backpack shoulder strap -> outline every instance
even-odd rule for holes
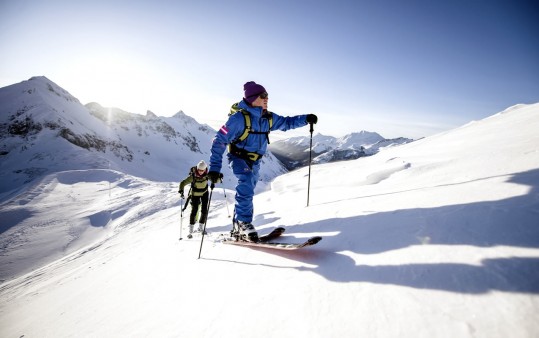
[[[240,136],[234,143],[238,143],[246,139],[251,133],[256,134],[266,134],[269,144],[269,133],[271,130],[273,123],[273,113],[268,111],[267,114],[269,114],[268,120],[269,126],[269,130],[266,132],[252,132],[252,125],[250,115],[248,111],[239,107],[239,103],[234,103],[231,107],[229,115],[232,115],[238,112],[241,112],[244,118],[245,125],[244,132]]]
[[[270,132],[273,124],[273,113],[271,111],[267,111],[268,116],[269,114],[268,121],[269,125],[269,129],[268,133]]]
[[[238,139],[237,142],[240,142],[246,139],[249,135],[251,131],[251,127],[252,127],[251,121],[249,113],[245,110],[241,109],[241,112],[244,118],[245,124],[244,132],[242,134]]]
[[[241,112],[244,118],[244,130],[240,137],[233,143],[237,143],[242,141],[246,139],[251,131],[252,124],[251,123],[251,119],[248,111],[245,110],[239,107],[239,103],[234,103],[231,107],[229,114],[229,116]]]

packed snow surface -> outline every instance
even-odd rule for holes
[[[8,337],[294,337],[539,337],[539,121],[539,104],[518,106],[465,126],[357,160],[312,166],[309,203],[306,207],[308,167],[275,178],[270,189],[255,195],[255,225],[262,234],[277,226],[286,226],[284,241],[298,241],[317,234],[324,237],[315,247],[289,252],[229,246],[219,243],[219,234],[229,231],[234,191],[217,186],[212,195],[210,216],[200,258],[201,236],[186,240],[187,214],[181,219],[177,182],[160,182],[132,176],[118,170],[72,170],[54,173],[1,203],[0,268],[0,337]]]

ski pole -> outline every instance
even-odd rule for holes
[[[309,205],[310,190],[311,172],[312,152],[312,144],[313,138],[314,124],[312,123],[310,123],[310,143],[309,162],[308,179],[308,183],[307,202],[307,208]]]
[[[186,208],[187,209],[188,206],[191,199],[191,195],[189,195],[185,202],[185,204],[183,208],[183,210],[184,212]]]
[[[226,205],[228,218],[232,217],[230,215],[228,203],[227,198],[226,192],[224,187],[223,185],[223,190],[225,199],[225,203]]]
[[[180,228],[180,236],[179,240],[182,240],[183,239],[182,235],[183,221],[183,197],[181,197],[180,207],[181,211],[181,215]]]
[[[204,238],[206,232],[207,216],[206,219],[204,223],[204,227],[202,233],[202,237],[200,246],[198,259],[200,259]],[[210,186],[210,193],[208,201],[207,215],[209,214],[210,206],[213,190],[215,186],[216,185],[212,182]]]

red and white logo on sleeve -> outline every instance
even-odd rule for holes
[[[222,134],[227,135],[229,131],[227,127],[224,125],[219,129],[221,130],[219,130]]]

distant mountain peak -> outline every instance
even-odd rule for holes
[[[45,76],[35,76],[31,77],[28,81],[40,81],[53,82],[51,81]]]
[[[197,124],[198,126],[198,122],[193,118],[185,113],[181,110],[174,115],[173,114],[173,118],[178,119],[182,121],[187,124]]]
[[[175,114],[172,116],[175,118],[182,118],[188,116],[181,110],[179,111]]]
[[[71,102],[80,103],[78,99],[73,96],[67,91],[59,86],[48,78],[44,76],[34,76],[29,79],[18,84],[14,84],[13,86],[22,87],[24,92],[31,95],[34,94],[39,94],[45,97],[49,94],[53,94],[59,97]]]
[[[392,146],[410,142],[413,140],[402,138],[387,140],[377,133],[363,130],[351,133],[339,138],[331,136],[327,136],[317,133],[313,138],[312,150],[313,152],[313,163],[321,163],[355,159],[360,157],[372,155],[378,152],[380,148]],[[306,165],[309,158],[310,146],[310,137],[306,136],[300,136],[274,142],[270,145],[270,149],[275,156],[290,170]]]

